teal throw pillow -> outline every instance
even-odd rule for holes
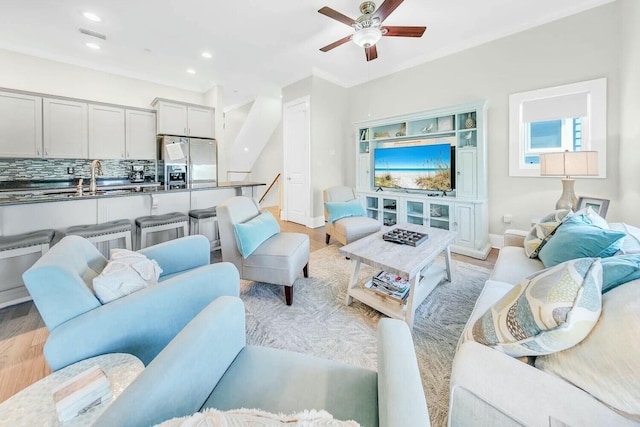
[[[332,223],[342,218],[356,216],[365,216],[366,214],[364,209],[362,205],[358,199],[354,199],[346,202],[325,202],[324,204],[326,211],[327,209],[328,217],[327,223]]]
[[[603,270],[603,283],[602,292],[603,294],[623,284],[633,280],[640,279],[640,255],[634,254],[636,255],[626,255],[614,256],[602,259],[601,263]]]
[[[581,217],[576,218],[572,217],[565,220],[558,228],[551,239],[541,248],[538,256],[546,268],[552,267],[566,261],[579,258],[590,257],[597,257],[604,258],[612,256],[620,249],[625,233],[607,230],[591,224],[585,223]]]
[[[266,211],[247,222],[233,225],[238,248],[243,257],[246,258],[252,254],[262,243],[272,236],[280,232],[280,228],[278,222],[269,211]]]

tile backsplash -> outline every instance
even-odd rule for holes
[[[90,170],[91,160],[87,159],[0,159],[0,182],[32,180],[66,180],[83,178],[87,181],[90,177]],[[157,161],[151,160],[101,160],[103,174],[100,178],[127,178],[132,164],[144,165],[145,177],[155,178]],[[69,167],[74,169],[74,174],[67,173]]]

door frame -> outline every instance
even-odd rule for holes
[[[308,123],[308,136],[307,140],[309,157],[304,160],[306,164],[306,182],[307,202],[304,225],[309,226],[311,219],[310,217],[311,207],[311,127],[310,96],[306,95],[283,104],[283,196],[283,208],[281,212],[281,220],[289,221],[289,192],[291,191],[288,178],[289,164],[292,161],[289,148],[293,142],[288,140],[287,123],[287,115],[288,109],[299,104],[304,103],[306,108]]]

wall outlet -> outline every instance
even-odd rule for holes
[[[503,222],[507,224],[511,224],[512,220],[512,215],[510,214],[507,214],[503,215]]]
[[[67,167],[67,174],[75,174],[75,168],[73,167]]]

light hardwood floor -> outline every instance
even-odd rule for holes
[[[48,332],[37,310],[32,302],[27,302],[0,310],[0,403],[14,394],[47,375],[51,372],[44,359],[42,351]],[[294,223],[280,221],[281,230],[308,234],[310,238],[310,252],[316,251],[325,247],[325,237],[324,228],[311,229]],[[453,259],[492,269],[498,254],[497,249],[493,249],[486,260],[478,260],[453,253]],[[212,261],[220,261],[220,251],[212,253]],[[274,211],[274,216],[278,217]]]

